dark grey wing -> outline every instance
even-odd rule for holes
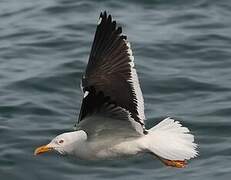
[[[129,116],[134,121],[140,124],[144,129],[144,103],[142,93],[140,87],[138,77],[134,65],[134,60],[129,42],[127,40],[126,36],[122,35],[122,28],[116,26],[116,22],[112,20],[111,15],[107,16],[106,12],[100,14],[99,23],[97,27],[88,63],[85,74],[83,77],[82,82],[84,96],[79,117],[79,122],[90,115],[104,111],[106,115],[109,110],[105,106],[116,107],[120,107],[120,112],[116,113],[120,115],[126,113],[127,113],[127,121]]]

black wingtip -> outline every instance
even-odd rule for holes
[[[110,19],[112,22],[112,18],[111,14],[107,13],[106,9],[104,12],[103,10],[100,14],[100,17],[98,18],[106,19]]]
[[[112,16],[110,14],[108,17],[108,20],[111,24],[112,20]]]
[[[99,24],[103,24],[100,22],[103,22],[107,24],[111,24],[112,29],[116,29],[116,33],[119,34],[123,33],[122,32],[122,28],[120,27],[116,28],[117,24],[115,20],[113,20],[112,15],[108,13],[107,13],[106,9],[104,12],[103,10],[100,14],[99,19],[101,19]]]
[[[121,34],[122,32],[122,27],[119,26],[117,29],[117,34]]]
[[[108,12],[104,11],[100,13],[100,18],[107,18],[107,13]]]

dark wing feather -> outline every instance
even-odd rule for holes
[[[105,103],[112,104],[128,111],[133,119],[141,125],[144,126],[144,107],[143,98],[139,84],[138,78],[134,66],[132,52],[130,48],[129,42],[126,40],[126,36],[122,35],[122,28],[116,26],[116,22],[112,20],[111,15],[107,16],[106,12],[100,14],[100,22],[97,27],[88,63],[85,74],[82,80],[83,91],[88,94],[83,100],[81,109],[79,117],[79,121],[83,120],[87,116],[95,112],[99,108],[105,105]]]

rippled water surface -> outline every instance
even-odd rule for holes
[[[183,0],[105,1],[47,0],[30,1],[26,0],[0,0],[0,180],[35,180],[39,179],[60,180],[80,179],[84,180],[97,179],[151,179],[197,180],[206,179],[230,179],[231,173],[231,60],[231,1],[201,0],[187,1]],[[46,143],[57,134],[71,130],[76,121],[80,107],[82,95],[79,85],[82,74],[86,65],[99,13],[103,10],[109,11],[121,26],[131,42],[144,96],[147,127],[151,127],[165,117],[170,116],[180,120],[184,125],[189,127],[196,136],[196,142],[199,143],[200,157],[191,161],[186,169],[180,169],[166,168],[158,161],[149,156],[131,158],[126,160],[106,161],[85,161],[49,154],[37,157],[33,157],[33,151],[36,146]]]

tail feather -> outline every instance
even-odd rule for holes
[[[188,160],[197,156],[198,154],[197,149],[196,151],[197,145],[194,141],[194,137],[190,132],[188,128],[182,126],[179,122],[174,120],[170,118],[166,118],[158,124],[149,130],[149,133],[145,136],[144,137],[143,142],[145,147],[150,151],[160,157],[168,160],[172,160],[181,161]]]

